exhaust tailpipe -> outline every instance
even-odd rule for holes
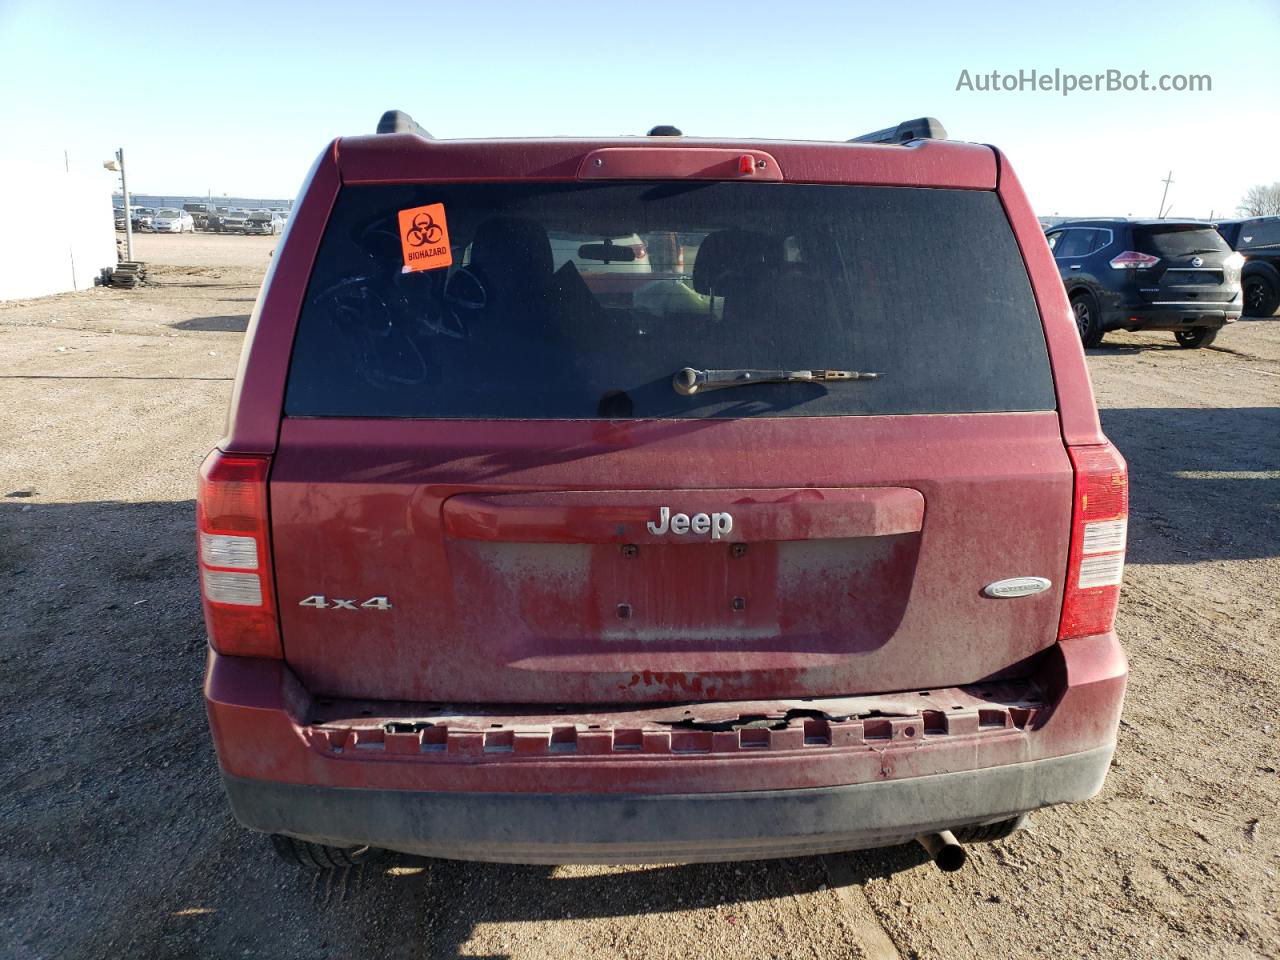
[[[966,863],[967,853],[949,829],[937,833],[925,834],[916,837],[917,842],[926,850],[939,869],[945,872],[958,871]]]

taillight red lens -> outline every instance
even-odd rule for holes
[[[1059,640],[1104,633],[1113,629],[1123,571],[1127,533],[1128,491],[1127,465],[1119,452],[1109,444],[1067,449],[1075,471],[1072,529]]]
[[[221,654],[280,658],[282,653],[270,571],[269,528],[267,508],[267,478],[270,464],[269,457],[225,454],[215,449],[206,459],[200,471],[197,500],[197,540],[203,605],[210,643]]]
[[[1160,258],[1150,255],[1135,251],[1125,251],[1108,261],[1113,269],[1139,269],[1151,267],[1159,263]]]

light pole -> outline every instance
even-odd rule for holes
[[[126,238],[126,260],[133,261],[131,215],[130,202],[128,193],[123,149],[121,148],[116,151],[115,160],[103,162],[103,167],[109,170],[120,172],[124,207],[124,219]]]

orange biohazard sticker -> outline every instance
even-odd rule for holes
[[[444,204],[438,203],[399,211],[398,217],[405,272],[435,269],[450,266],[452,261]]]

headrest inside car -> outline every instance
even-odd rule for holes
[[[692,283],[697,293],[721,296],[726,295],[725,282],[731,278],[746,278],[766,267],[772,267],[781,262],[781,243],[773,236],[749,231],[730,229],[708,234],[701,243],[695,260]]]
[[[471,245],[470,265],[488,274],[523,274],[530,278],[547,279],[553,274],[553,254],[546,229],[538,221],[511,217],[498,217],[485,221],[477,229]]]

